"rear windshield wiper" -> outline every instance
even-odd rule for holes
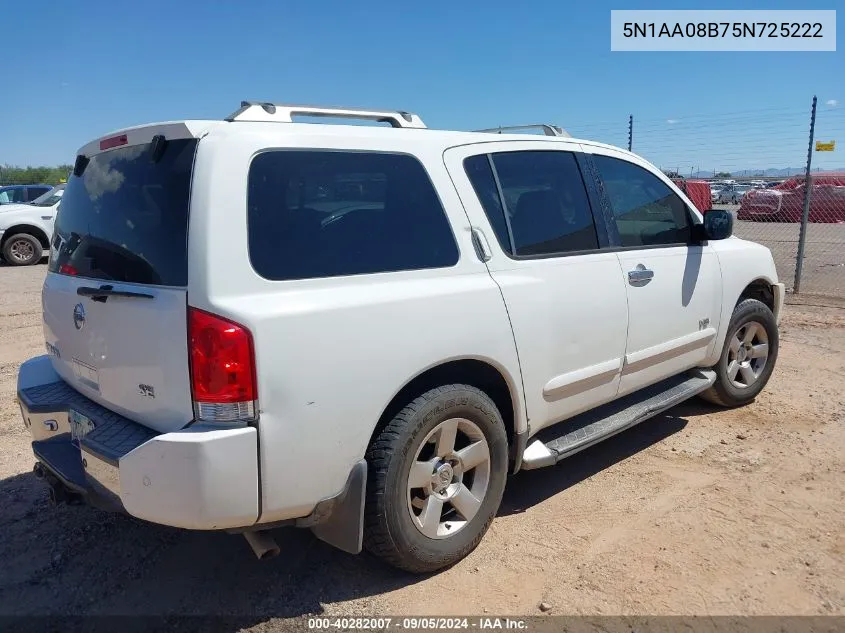
[[[116,290],[110,285],[103,285],[98,288],[81,286],[77,288],[77,295],[91,297],[93,301],[104,302],[111,296],[130,298],[154,299],[154,295],[146,293],[122,290]]]

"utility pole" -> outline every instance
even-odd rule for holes
[[[633,122],[633,115],[629,115],[628,136],[628,151],[632,151],[632,144]]]

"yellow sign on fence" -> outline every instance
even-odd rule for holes
[[[824,142],[820,141],[816,141],[816,145],[815,149],[819,152],[828,151],[834,151],[835,147],[835,141]]]

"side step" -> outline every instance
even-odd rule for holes
[[[684,374],[665,380],[541,431],[525,450],[521,468],[528,470],[554,465],[559,461],[650,418],[709,388],[716,380],[715,371],[698,369],[688,374]]]

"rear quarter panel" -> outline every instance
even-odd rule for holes
[[[235,320],[250,328],[255,340],[260,416],[261,523],[307,515],[316,503],[341,491],[354,464],[363,457],[376,424],[389,402],[406,383],[425,370],[450,359],[477,358],[498,367],[509,383],[514,402],[523,403],[516,349],[502,297],[484,265],[474,253],[468,221],[442,161],[442,147],[394,138],[405,131],[396,130],[375,142],[372,138],[320,133],[323,126],[241,124],[237,137],[220,130],[201,141],[196,161],[189,240],[189,304]],[[293,281],[266,281],[253,270],[248,257],[246,193],[249,163],[256,152],[274,144],[277,148],[306,147],[413,152],[425,166],[447,212],[462,256],[453,268]],[[516,422],[517,430],[526,426],[520,405]]]

